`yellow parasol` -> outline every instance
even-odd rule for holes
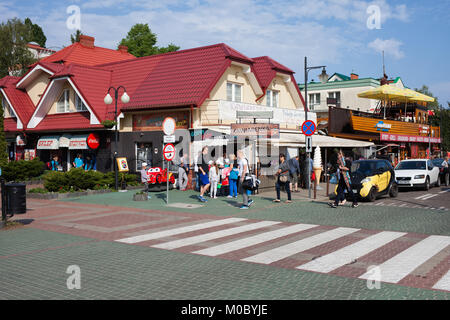
[[[404,89],[402,89],[414,97],[408,98],[409,101],[426,102],[434,102],[435,100],[435,98],[431,97],[416,91],[406,88]]]

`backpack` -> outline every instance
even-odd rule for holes
[[[229,179],[236,180],[238,179],[239,175],[239,170],[237,168],[233,168],[230,173],[229,178]]]
[[[249,175],[244,178],[244,181],[242,185],[242,188],[246,190],[254,191],[258,189],[260,182],[255,175],[251,174],[253,175]]]

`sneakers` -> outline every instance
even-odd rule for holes
[[[356,208],[360,205],[358,203],[354,203],[353,205],[352,203],[352,208]]]
[[[337,205],[334,203],[328,203],[328,205],[332,208],[337,208]]]
[[[198,196],[198,199],[202,202],[206,202],[209,201],[202,196]]]
[[[249,207],[255,202],[253,200],[249,199],[248,202],[248,207]]]
[[[273,202],[275,202],[279,203],[281,201],[278,199],[274,199]]]
[[[249,209],[249,207],[244,205],[243,204],[240,208],[240,209],[245,210]]]
[[[228,194],[227,198],[233,198],[233,196],[229,195]]]

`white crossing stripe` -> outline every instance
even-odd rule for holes
[[[375,204],[375,206],[380,206],[385,204],[382,202],[378,202],[380,203]]]
[[[266,232],[249,237],[237,240],[223,244],[200,250],[192,253],[205,255],[210,256],[216,256],[234,251],[245,248],[275,239],[295,233],[316,227],[318,225],[302,224],[298,224],[286,227],[277,230],[271,231]]]
[[[117,242],[128,243],[133,244],[131,243],[136,243],[166,237],[184,233],[209,228],[238,222],[248,220],[244,218],[230,218],[224,219],[216,220],[209,222],[192,225],[162,231],[140,235],[116,240]]]
[[[436,254],[450,245],[450,237],[444,236],[429,236],[383,263],[379,265],[381,273],[381,282],[397,283],[414,270]],[[365,279],[371,277],[371,272],[367,272],[358,278]]]
[[[408,204],[402,204],[400,205],[398,206],[400,207],[404,207]]]
[[[263,252],[246,258],[241,260],[243,261],[260,263],[267,264],[277,261],[298,253],[315,247],[334,240],[345,236],[360,230],[361,229],[339,227],[335,229],[331,230],[309,237]]]
[[[425,194],[415,198],[414,199],[418,200],[425,197],[429,196],[428,192],[427,194]]]
[[[450,291],[450,270],[431,288],[436,289],[445,290]]]
[[[439,194],[446,193],[446,192],[450,192],[450,189],[446,189],[446,190],[439,192]]]
[[[224,237],[232,235],[265,227],[281,223],[282,222],[276,221],[263,221],[255,223],[237,227],[214,232],[204,234],[167,242],[166,242],[151,246],[155,248],[166,249],[173,249],[195,244],[207,241]]]
[[[349,263],[387,244],[396,239],[406,234],[402,232],[393,232],[383,231],[350,245],[304,264],[297,267],[297,269],[320,272],[325,273],[330,272]]]
[[[436,196],[438,196],[438,194],[431,194],[427,195],[426,197],[424,197],[421,199],[419,200],[427,200],[432,198]]]

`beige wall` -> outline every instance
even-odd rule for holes
[[[26,90],[33,103],[35,106],[37,105],[49,82],[49,76],[46,72],[42,71],[38,71],[40,72],[38,76],[26,87]]]
[[[2,104],[2,105],[4,112],[4,118],[10,118],[11,116],[11,111],[9,103],[6,100],[6,98],[4,98],[3,94],[0,93],[0,101]]]

